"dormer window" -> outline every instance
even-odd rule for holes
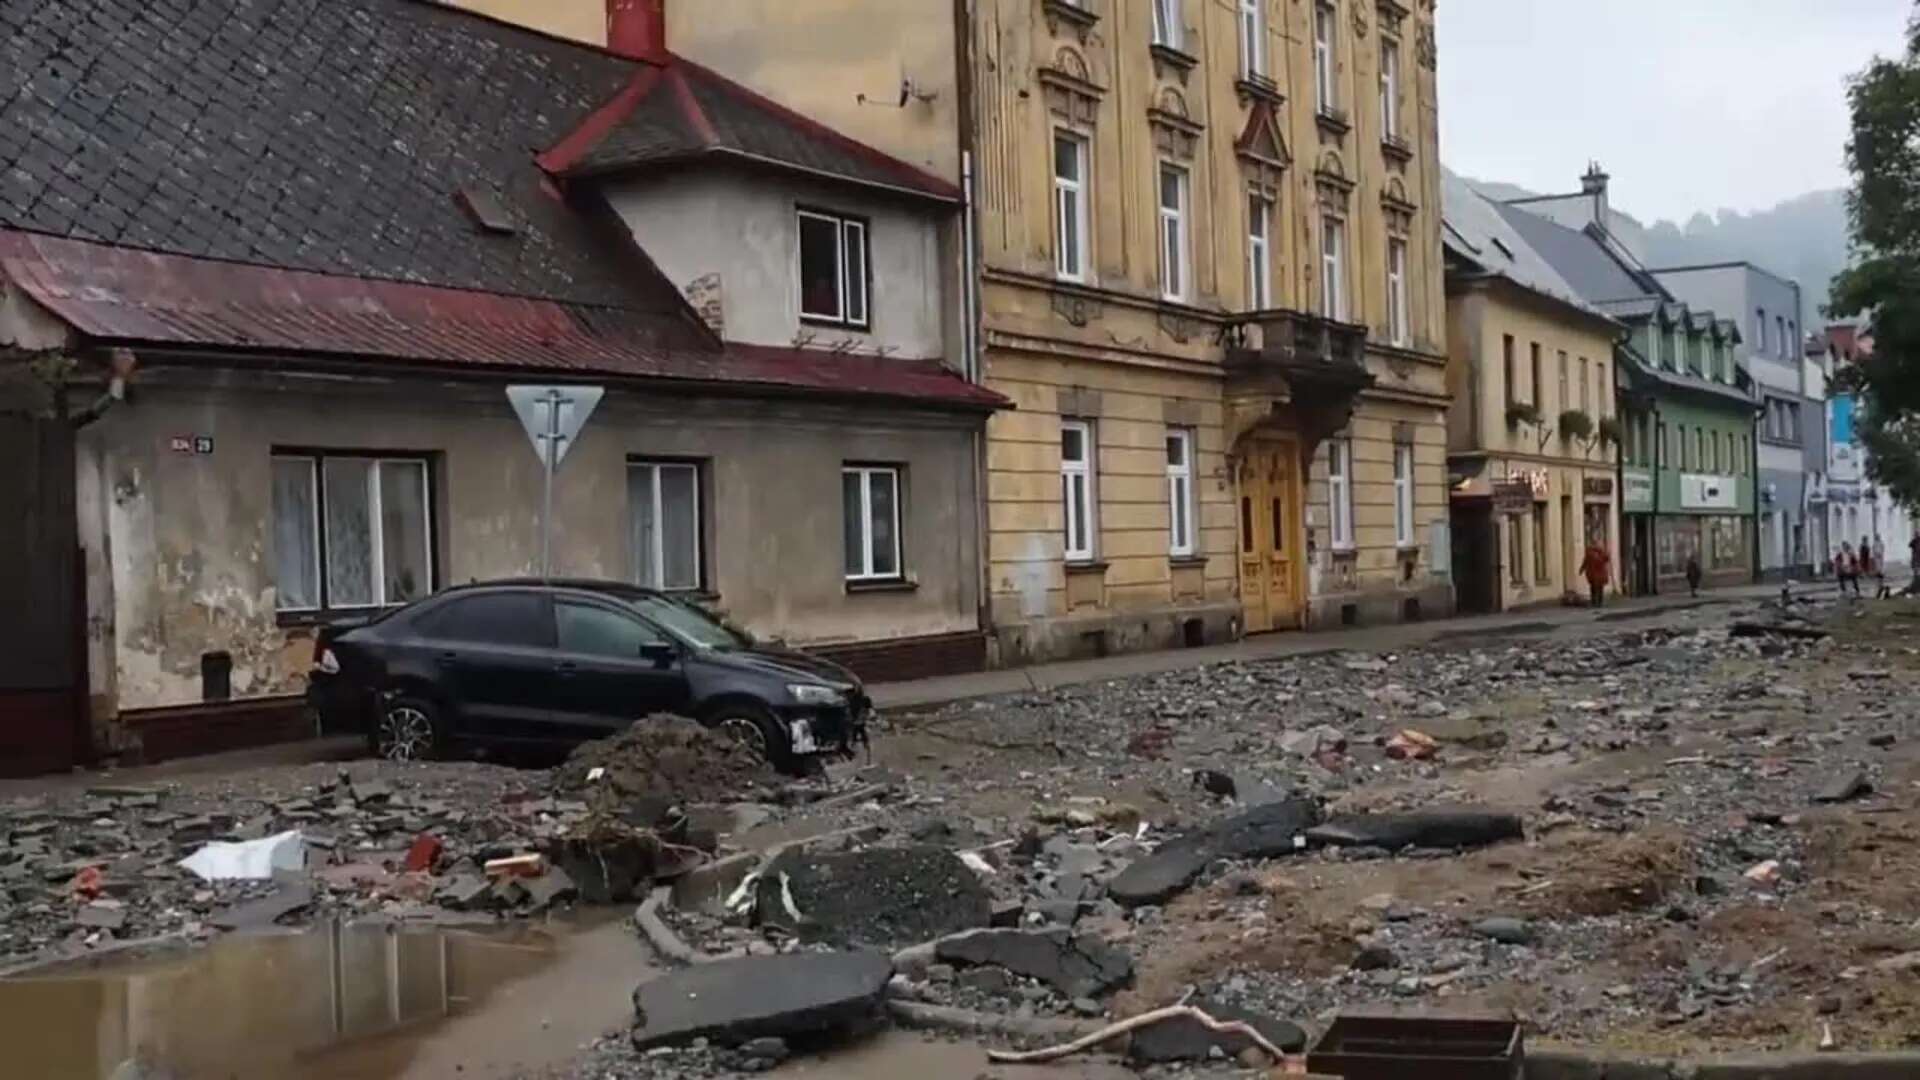
[[[870,325],[868,296],[870,288],[867,223],[863,220],[816,210],[798,210],[799,249],[800,313],[805,322],[865,329]]]

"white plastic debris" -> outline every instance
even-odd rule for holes
[[[994,876],[998,873],[993,866],[980,854],[976,851],[959,851],[958,856],[964,864],[981,876]]]
[[[588,771],[585,779],[589,782],[597,782],[604,776],[606,771],[604,767],[600,766],[595,766]]]
[[[278,871],[298,871],[304,869],[305,855],[302,835],[298,830],[250,841],[208,843],[177,864],[204,880],[269,879]]]

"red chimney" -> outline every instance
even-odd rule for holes
[[[666,58],[666,0],[606,0],[608,49],[620,55],[637,60],[662,61]]]

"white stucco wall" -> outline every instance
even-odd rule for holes
[[[811,335],[815,347],[848,342],[859,352],[934,359],[945,355],[943,277],[942,234],[951,215],[942,210],[923,210],[866,194],[854,188],[763,174],[731,174],[704,170],[611,185],[608,199],[661,270],[684,291],[708,275],[718,274],[724,314],[724,336],[729,340],[761,345],[790,345],[798,335]],[[867,218],[871,266],[870,330],[862,331],[803,323],[800,316],[798,207]]]

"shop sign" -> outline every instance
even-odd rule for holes
[[[1725,476],[1696,474],[1681,474],[1680,479],[1680,506],[1687,510],[1737,510],[1738,494],[1734,478]]]
[[[1655,502],[1653,478],[1647,471],[1630,469],[1623,472],[1622,487],[1622,511],[1630,513],[1648,513],[1653,511]]]
[[[1510,479],[1497,482],[1493,485],[1492,494],[1493,509],[1496,513],[1507,514],[1524,514],[1530,512],[1535,501],[1535,494],[1533,486],[1525,480]]]
[[[1585,496],[1600,498],[1610,497],[1613,493],[1613,479],[1609,477],[1585,477],[1583,481],[1583,492]]]

